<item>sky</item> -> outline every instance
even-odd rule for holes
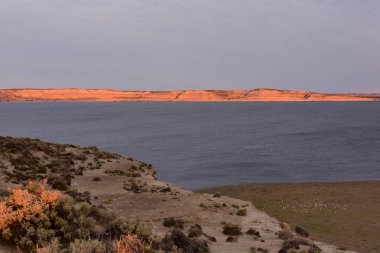
[[[380,92],[380,0],[161,0],[0,0],[0,88],[106,88],[128,90],[239,89],[265,88],[307,90],[322,92]]]

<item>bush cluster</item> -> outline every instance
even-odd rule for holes
[[[230,236],[237,236],[242,235],[241,228],[241,227],[235,224],[229,223],[228,223],[223,226],[223,234]]]
[[[54,238],[60,238],[62,245],[67,245],[75,239],[85,239],[91,237],[96,236],[95,227],[95,220],[93,216],[99,214],[93,210],[92,206],[83,203],[79,208],[74,208],[73,201],[71,198],[57,191],[46,189],[46,180],[42,182],[33,182],[29,181],[25,188],[17,187],[11,191],[11,195],[0,202],[0,234],[3,239],[15,243],[23,250],[29,252],[34,251],[36,246],[42,246],[47,244]]]
[[[0,206],[0,238],[18,246],[21,252],[54,253],[145,253],[172,252],[197,253],[208,252],[207,242],[191,238],[176,229],[162,239],[153,236],[150,228],[147,224],[140,222],[135,222],[119,218],[115,219],[103,209],[87,203],[75,203],[72,197],[61,192],[48,189],[47,180],[42,181],[29,181],[25,187],[17,187],[1,197]]]

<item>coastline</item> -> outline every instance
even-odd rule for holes
[[[210,252],[226,253],[239,252],[254,252],[253,249],[259,252],[277,252],[281,249],[288,249],[294,245],[317,252],[344,252],[335,246],[319,242],[303,235],[298,234],[285,224],[259,210],[249,202],[222,195],[212,194],[200,194],[195,192],[184,190],[177,186],[156,180],[155,176],[156,171],[153,166],[129,157],[125,157],[100,150],[94,147],[82,148],[78,146],[48,143],[33,139],[23,138],[0,137],[0,160],[1,188],[6,189],[21,185],[27,180],[35,178],[53,178],[51,187],[58,187],[62,193],[67,192],[74,192],[78,201],[89,201],[94,208],[101,206],[102,210],[112,213],[115,217],[123,217],[129,220],[140,221],[149,225],[153,234],[160,239],[173,232],[171,227],[165,225],[165,220],[170,218],[176,221],[181,221],[182,233],[186,233],[197,224],[204,231],[191,241],[207,243]],[[225,228],[229,223],[239,228],[239,233],[229,236]],[[0,252],[9,252],[10,248],[4,244],[0,243]],[[67,172],[72,176],[67,178]]]
[[[49,102],[144,102],[357,102],[364,101],[371,102],[380,101],[380,94],[350,94],[348,93],[328,94],[305,91],[279,90],[271,89],[237,90],[189,90],[167,91],[125,91],[113,90],[91,89],[0,89],[0,101]]]

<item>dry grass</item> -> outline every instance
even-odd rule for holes
[[[223,195],[229,196],[251,201],[255,206],[280,220],[291,224],[293,228],[298,225],[309,232],[312,238],[341,247],[362,252],[380,252],[380,181],[367,181],[363,182],[325,183],[285,184],[244,185],[220,187],[201,191],[210,193],[219,192]]]

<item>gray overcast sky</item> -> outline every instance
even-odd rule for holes
[[[214,89],[252,89],[261,87],[285,89],[298,89],[325,92],[380,92],[380,0],[63,0],[0,0],[0,88],[60,88],[67,87],[90,88],[109,88],[129,90]]]

